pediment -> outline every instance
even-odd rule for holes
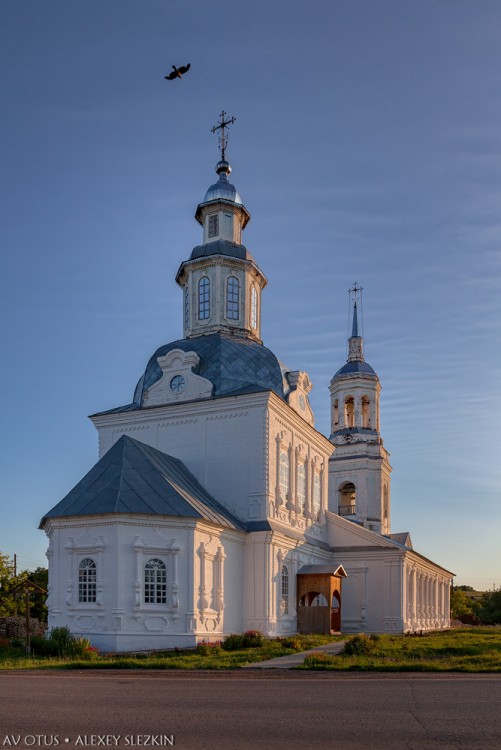
[[[149,407],[208,398],[212,397],[213,389],[212,382],[194,373],[194,369],[198,366],[200,359],[196,351],[186,352],[179,349],[173,349],[164,356],[158,357],[157,361],[162,371],[162,377],[147,390],[143,397],[142,405]]]
[[[291,389],[287,397],[288,403],[297,413],[311,425],[314,426],[314,415],[309,403],[308,394],[312,388],[311,382],[306,372],[300,371],[293,371],[288,373],[288,379]]]
[[[141,535],[136,536],[133,545],[134,549],[138,550],[149,551],[171,551],[176,552],[180,549],[175,538],[169,537],[156,529],[145,529]]]
[[[102,535],[97,536],[90,533],[89,529],[84,529],[78,536],[70,538],[66,548],[75,550],[76,551],[81,550],[102,549],[104,546]]]

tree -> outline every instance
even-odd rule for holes
[[[472,586],[466,585],[459,585],[461,586],[457,586],[456,588],[465,592],[472,592],[475,590]]]
[[[8,616],[15,613],[17,605],[15,597],[10,591],[14,581],[14,566],[13,562],[7,554],[0,552],[0,616]]]
[[[24,613],[25,607],[24,595],[18,590],[13,592],[14,586],[23,580],[29,579],[43,589],[47,590],[48,572],[46,568],[40,567],[33,571],[26,570],[14,577],[14,563],[7,554],[0,552],[0,617],[4,617]],[[47,622],[47,608],[44,603],[47,595],[40,592],[34,592],[30,594],[31,616],[43,622]]]
[[[47,597],[46,593],[35,591],[33,591],[30,596],[31,610],[31,616],[37,619],[41,622],[47,622],[47,617],[48,611],[45,602]],[[48,585],[48,569],[43,567],[38,567],[33,571],[24,571],[20,576],[27,578],[41,588],[47,591]]]
[[[486,592],[483,596],[480,604],[479,615],[482,622],[486,624],[501,624],[501,588],[490,592]]]
[[[464,591],[459,588],[452,588],[450,598],[451,617],[454,619],[460,619],[464,616],[473,614],[473,609],[471,605],[471,601]]]

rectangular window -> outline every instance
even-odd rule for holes
[[[239,279],[233,276],[230,276],[227,281],[226,317],[229,319],[238,320],[239,316]]]
[[[224,234],[225,238],[233,240],[233,215],[230,213],[224,213]]]
[[[210,282],[208,277],[205,276],[200,279],[198,286],[198,320],[204,320],[210,318]]]
[[[209,216],[208,229],[208,237],[210,238],[218,236],[219,232],[219,218],[217,214]]]

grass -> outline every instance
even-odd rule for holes
[[[310,656],[299,669],[343,671],[414,672],[501,672],[501,627],[469,628],[434,632],[419,636],[398,636],[382,635],[377,639],[373,652],[368,655],[349,656],[345,655],[330,656],[322,652]],[[100,655],[90,660],[53,657],[25,657],[20,649],[0,648],[0,670],[41,669],[172,669],[234,670],[248,664],[310,649],[343,638],[324,636],[292,636],[288,638],[266,640],[261,647],[219,652],[211,655],[202,655],[192,651],[187,651],[129,655]]]
[[[339,636],[310,635],[312,636],[292,636],[288,638],[265,640],[264,645],[258,648],[249,648],[232,651],[219,650],[216,654],[202,655],[193,650],[179,651],[169,651],[160,653],[125,655],[101,655],[90,660],[56,657],[27,657],[21,649],[0,649],[0,670],[49,669],[179,669],[231,670],[252,663],[283,656],[312,648],[341,639]]]
[[[320,652],[307,658],[300,669],[309,669],[343,671],[369,671],[392,672],[399,671],[418,672],[461,672],[465,673],[494,672],[501,672],[501,626],[490,628],[470,628],[431,632],[421,636],[396,636],[382,635],[377,641],[373,652],[366,655],[350,656],[343,654],[332,657]]]

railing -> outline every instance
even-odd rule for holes
[[[343,516],[354,515],[355,513],[355,505],[342,505],[340,506],[339,507],[339,515]]]

